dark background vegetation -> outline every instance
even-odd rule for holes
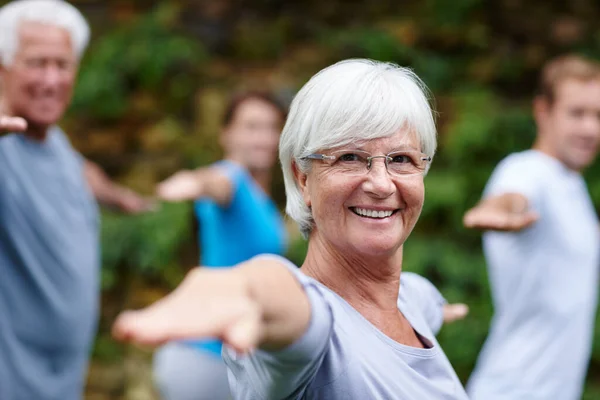
[[[479,234],[462,229],[461,218],[466,209],[476,203],[495,164],[508,153],[528,148],[535,136],[530,107],[539,69],[546,59],[573,50],[596,58],[600,56],[600,5],[594,0],[368,0],[359,1],[339,0],[232,0],[126,1],[74,0],[93,25],[93,40],[83,60],[74,102],[63,124],[77,149],[104,167],[111,176],[150,196],[156,183],[178,169],[206,165],[221,156],[216,138],[224,103],[233,91],[252,88],[272,89],[287,103],[308,78],[325,66],[344,58],[367,57],[412,67],[432,90],[439,115],[439,150],[426,181],[426,202],[421,219],[406,245],[404,268],[427,276],[451,302],[468,302],[472,311],[466,320],[444,328],[439,336],[441,344],[462,380],[467,380],[487,330],[492,311]],[[118,369],[130,352],[110,339],[108,329],[117,311],[125,307],[138,307],[153,301],[175,285],[197,260],[195,228],[190,204],[164,204],[157,213],[140,216],[121,216],[106,210],[103,220],[103,317],[95,351],[91,377],[96,366],[113,366]],[[600,398],[600,329],[598,329],[584,398]],[[121,398],[127,390],[123,381],[103,389],[111,373],[103,372],[91,382],[96,398]],[[598,163],[585,174],[596,206],[600,206],[600,167]],[[302,263],[306,243],[295,237],[288,256],[297,263]],[[279,174],[273,186],[273,196],[283,207],[284,193]]]

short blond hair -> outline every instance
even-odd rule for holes
[[[556,89],[560,83],[570,79],[586,82],[593,80],[600,80],[600,63],[582,56],[573,54],[567,54],[550,60],[544,66],[541,73],[538,89],[538,95],[551,104],[556,100]]]

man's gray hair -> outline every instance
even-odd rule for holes
[[[89,41],[90,33],[90,28],[82,14],[73,5],[61,0],[15,0],[0,8],[0,63],[6,66],[10,66],[18,49],[19,43],[19,30],[22,22],[37,22],[63,28],[69,32],[73,49],[77,58],[80,59]]]
[[[310,169],[310,161],[304,158],[310,154],[362,141],[391,136],[401,130],[415,133],[419,141],[422,152],[433,158],[437,145],[435,121],[426,86],[411,70],[394,64],[362,59],[352,59],[339,62],[322,70],[311,78],[294,98],[280,141],[279,154],[283,172],[287,199],[286,213],[297,222],[305,238],[311,232],[313,223],[311,211],[305,203],[294,176],[292,165],[295,163],[299,170],[305,173]]]

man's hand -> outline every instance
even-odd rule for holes
[[[0,136],[10,133],[17,132],[24,132],[27,128],[27,122],[22,118],[18,117],[0,116]]]
[[[203,190],[201,181],[198,176],[198,172],[191,170],[185,170],[176,173],[159,184],[157,188],[157,195],[160,199],[173,202],[191,200],[195,199],[201,196]]]
[[[463,219],[464,227],[483,230],[512,231],[519,231],[528,227],[538,220],[539,216],[529,208],[528,200],[522,195],[515,193],[510,193],[486,199],[470,210],[466,213]]]
[[[86,159],[84,166],[84,172],[86,180],[98,202],[106,206],[114,208],[122,212],[130,214],[134,214],[157,210],[157,205],[155,201],[144,197],[129,189],[117,184],[110,179],[98,165]]]
[[[465,318],[469,312],[469,308],[466,304],[458,303],[453,304],[445,304],[443,307],[443,317],[444,323],[450,323]]]
[[[130,214],[136,214],[146,212],[155,211],[157,208],[157,204],[154,200],[146,198],[127,188],[119,188],[116,197],[115,204],[119,211]]]

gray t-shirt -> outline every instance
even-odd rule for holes
[[[402,273],[398,302],[398,307],[424,341],[429,341],[432,347],[427,349],[410,347],[399,343],[386,336],[339,296],[325,286],[290,265],[290,269],[301,283],[309,298],[312,314],[308,329],[298,341],[282,351],[274,352],[256,351],[248,356],[238,356],[230,349],[224,348],[223,355],[229,370],[229,381],[235,400],[321,399],[325,400],[466,399],[464,390],[448,360],[433,335],[442,325],[442,307],[445,301],[436,289],[426,279],[414,274]]]
[[[16,133],[0,138],[0,400],[68,400],[81,398],[89,351],[97,324],[99,285],[98,210],[83,175],[82,159],[71,147],[63,132],[54,126],[44,141],[36,142]]]
[[[584,181],[580,174],[568,169],[557,160],[537,151],[531,150],[510,155],[497,166],[485,190],[485,197],[511,192],[524,194],[540,218],[534,225],[518,233],[487,232],[484,236],[484,249],[487,262],[495,312],[487,339],[467,388],[472,399],[481,400],[509,399],[514,400],[528,400],[545,399],[572,400],[580,398],[590,356],[597,300],[598,272],[600,261],[600,229],[598,220]]]

